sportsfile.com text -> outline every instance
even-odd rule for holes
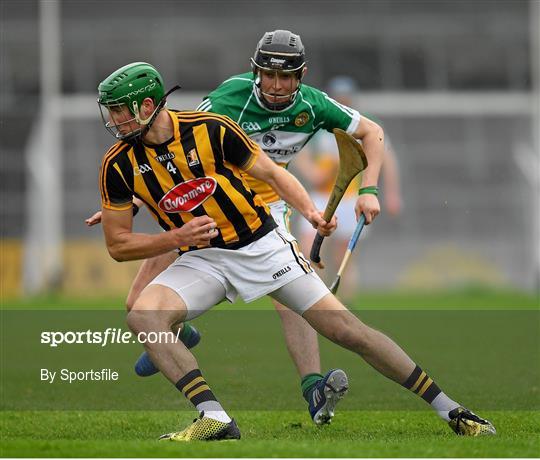
[[[180,330],[176,333],[163,331],[159,332],[140,332],[135,336],[129,331],[124,331],[120,328],[108,328],[103,331],[93,331],[89,329],[85,331],[42,331],[40,343],[53,347],[57,347],[63,344],[95,344],[103,347],[110,344],[149,343],[175,343],[179,341]]]

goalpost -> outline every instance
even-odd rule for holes
[[[60,15],[60,5],[58,0],[40,0],[40,7],[40,109],[29,138],[25,153],[26,167],[28,181],[27,196],[27,228],[25,237],[24,252],[23,289],[25,293],[33,293],[50,288],[57,283],[62,271],[62,244],[63,240],[62,211],[63,202],[62,185],[62,156],[60,117],[59,105],[61,96]]]

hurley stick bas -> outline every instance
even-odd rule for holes
[[[354,177],[362,171],[368,166],[367,158],[360,143],[353,137],[341,129],[335,128],[333,131],[337,142],[339,154],[339,167],[336,182],[331,193],[328,203],[324,212],[323,218],[328,222],[332,217],[347,188]],[[320,251],[324,236],[317,233],[313,242],[310,253],[310,259],[316,263],[320,263]]]

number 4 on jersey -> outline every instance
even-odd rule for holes
[[[166,169],[170,172],[174,174],[178,173],[176,168],[170,160],[167,164]]]

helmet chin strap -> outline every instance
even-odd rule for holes
[[[135,117],[136,122],[142,126],[140,134],[141,138],[146,134],[151,127],[160,111],[163,109],[166,104],[166,100],[169,95],[175,91],[181,89],[181,88],[178,84],[171,89],[165,93],[150,116],[144,120],[140,118],[138,106],[136,101],[133,102],[133,106]]]

